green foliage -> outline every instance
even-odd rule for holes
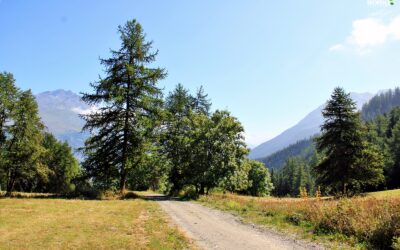
[[[291,157],[293,158],[288,158],[285,164],[281,170],[274,172],[272,181],[275,187],[273,194],[277,196],[288,196],[286,195],[295,196],[300,196],[300,188],[304,188],[310,193],[314,193],[315,189],[315,179],[311,170],[312,165],[308,163],[303,159],[295,157]]]
[[[249,176],[249,172],[251,171],[253,166],[258,163],[257,161],[253,161],[251,160],[245,159],[238,169],[237,167],[233,173],[223,179],[221,186],[226,190],[227,190],[231,192],[248,193],[249,188],[252,183]],[[262,167],[265,168],[264,164]]]
[[[376,159],[375,163],[384,164],[384,174],[385,180],[381,184],[377,185],[382,179],[380,172],[377,168],[376,164],[369,170],[378,174],[378,178],[373,178],[372,182],[360,185],[354,180],[354,185],[359,188],[363,186],[365,191],[380,190],[387,188],[396,188],[400,187],[400,182],[398,177],[400,173],[399,155],[400,150],[400,132],[399,134],[400,125],[398,125],[400,117],[399,99],[400,93],[398,87],[394,90],[390,90],[374,97],[362,109],[361,114],[365,122],[366,130],[361,124],[361,133],[363,137],[363,150],[359,155],[367,154],[367,156]],[[324,151],[316,155],[314,143],[312,139],[306,139],[277,152],[270,156],[260,160],[271,168],[275,168],[275,176],[273,179],[274,183],[278,182],[279,173],[285,162],[290,157],[296,157],[302,159],[311,166],[318,165],[324,156]],[[286,196],[286,192],[279,192],[281,186],[277,184],[274,193],[279,193]],[[363,155],[358,160],[357,164],[368,165],[366,159],[362,163]],[[365,140],[369,142],[365,144]]]
[[[393,214],[384,220],[373,230],[372,234],[369,239],[371,249],[399,249],[400,245],[399,246],[400,230],[399,232],[400,226],[400,214]]]
[[[333,93],[322,113],[325,121],[321,128],[322,132],[321,136],[317,138],[317,150],[325,156],[319,164],[315,167],[317,174],[317,182],[324,187],[329,188],[336,193],[342,192],[346,194],[350,191],[358,191],[362,188],[368,185],[377,185],[383,178],[383,166],[382,157],[377,149],[370,146],[370,144],[365,142],[365,130],[361,122],[359,115],[356,111],[356,106],[347,93],[341,88],[335,88]]]
[[[248,191],[251,195],[256,196],[265,196],[270,195],[271,191],[273,190],[273,186],[270,175],[268,170],[264,165],[263,163],[255,161],[249,161],[249,165],[251,166],[250,170],[248,174],[249,184]]]
[[[168,180],[171,186],[171,193],[178,193],[182,190],[189,190],[198,194],[208,193],[211,189],[219,187],[232,192],[248,193],[255,195],[269,195],[272,188],[269,172],[262,163],[245,159],[248,151],[243,140],[243,128],[239,121],[227,111],[217,111],[210,113],[211,104],[201,87],[193,97],[180,83],[166,98],[165,107],[167,114],[162,142],[162,153],[167,156],[169,169]]]
[[[368,141],[376,146],[379,151],[382,152],[383,156],[384,165],[385,185],[388,188],[396,188],[400,187],[400,181],[398,177],[400,173],[400,108],[398,107],[392,110],[388,113],[377,117],[373,120],[367,123],[368,131]]]
[[[162,101],[161,96],[161,90],[156,86],[157,82],[166,76],[164,69],[146,67],[155,60],[157,52],[152,52],[152,42],[147,42],[142,27],[135,19],[127,22],[124,26],[119,26],[118,30],[121,41],[121,48],[117,51],[112,50],[110,58],[101,60],[101,64],[105,67],[105,77],[90,85],[94,88],[94,94],[83,94],[83,100],[89,104],[100,106],[98,112],[84,116],[86,123],[84,129],[91,132],[91,136],[85,143],[84,151],[86,158],[83,165],[88,176],[92,178],[96,185],[105,188],[109,188],[119,186],[120,191],[124,192],[128,174],[133,171],[144,161],[149,150],[149,146],[156,136],[155,130],[160,123]]]
[[[169,190],[169,186],[166,180],[168,172],[169,167],[168,162],[164,156],[159,153],[159,148],[154,146],[153,147],[149,146],[149,150],[140,163],[137,167],[128,173],[127,180],[127,187],[131,190],[145,191],[150,189],[155,190],[162,192]]]
[[[14,109],[16,103],[18,90],[15,85],[15,81],[12,74],[5,72],[0,74],[0,146],[4,146],[4,143],[6,139],[6,133],[9,126],[9,122],[12,116],[12,112]]]
[[[44,127],[43,126],[38,115],[38,108],[34,98],[30,91],[25,91],[20,93],[20,95],[16,103],[15,108],[12,112],[12,125],[10,125],[8,131],[9,137],[5,143],[5,150],[4,155],[5,161],[3,164],[3,170],[7,175],[7,192],[11,192],[17,184],[20,190],[31,191],[33,187],[31,179],[35,179],[36,176],[39,179],[46,179],[49,170],[39,162],[40,157],[44,150],[41,144],[43,138],[42,131]]]
[[[60,143],[50,134],[44,132],[44,127],[38,115],[38,107],[35,99],[30,90],[26,91],[19,90],[15,85],[15,81],[12,75],[8,73],[2,73],[0,76],[0,137],[0,186],[6,189],[8,196],[15,190],[29,192],[43,192],[66,193],[73,191],[74,185],[70,182],[75,178],[79,171],[79,166],[77,160],[73,157],[71,149],[66,143]]]
[[[35,191],[38,192],[43,192],[58,193],[67,194],[75,190],[75,185],[71,182],[80,174],[80,170],[78,161],[74,158],[71,147],[65,142],[64,143],[60,142],[51,134],[45,132],[44,137],[42,144],[45,150],[41,157],[41,163],[47,167],[48,171],[48,175],[45,182],[38,186]]]
[[[8,173],[6,169],[6,156],[7,148],[6,144],[7,140],[7,134],[10,128],[11,123],[13,115],[15,104],[17,101],[17,96],[18,90],[15,85],[15,81],[11,73],[3,72],[5,73],[0,73],[0,189],[7,186],[7,177]]]

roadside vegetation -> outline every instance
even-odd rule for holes
[[[0,249],[193,249],[194,247],[188,239],[176,228],[169,225],[166,217],[155,202],[140,199],[116,200],[110,195],[107,200],[29,199],[25,198],[15,199],[0,199]],[[19,193],[20,197],[43,197],[43,194],[27,194]]]
[[[328,246],[341,249],[400,249],[400,203],[399,189],[394,192],[381,192],[377,195],[371,193],[364,197],[357,197],[337,199],[329,198],[279,198],[267,197],[263,198],[237,195],[233,194],[214,193],[207,196],[202,196],[198,201],[202,204],[215,208],[230,212],[241,217],[246,221],[271,228],[277,229],[282,232],[294,234],[299,237],[326,243]]]

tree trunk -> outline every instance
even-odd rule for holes
[[[15,183],[15,179],[13,176],[9,178],[12,178],[8,181],[6,191],[6,196],[9,197],[10,197],[12,192],[14,188]]]
[[[202,184],[201,184],[199,192],[200,195],[204,195],[205,193],[205,186]]]
[[[125,193],[126,177],[127,173],[126,172],[126,166],[128,159],[128,139],[129,119],[130,103],[130,98],[129,98],[131,87],[131,77],[129,73],[129,70],[127,70],[127,75],[128,79],[126,91],[125,95],[126,107],[124,121],[123,143],[122,162],[120,181],[120,193],[123,194]],[[131,55],[129,62],[131,64],[133,64],[133,59]]]
[[[120,194],[122,194],[122,196],[125,192],[126,184],[126,171],[124,171],[121,173],[120,182]]]

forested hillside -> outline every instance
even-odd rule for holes
[[[264,163],[268,168],[278,170],[283,166],[285,162],[289,157],[293,157],[295,156],[308,160],[312,157],[315,151],[313,140],[314,136],[309,138],[296,142],[298,143],[292,144],[284,149],[277,152],[265,158],[257,159],[260,161]]]
[[[379,115],[381,115],[390,111],[395,107],[396,107],[400,106],[400,88],[396,88],[393,90],[389,90],[381,93],[373,97],[369,102],[364,105],[363,105],[361,113],[362,113],[362,117],[364,121],[369,121],[373,119]]]

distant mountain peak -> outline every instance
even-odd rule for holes
[[[75,149],[81,147],[87,135],[81,132],[84,123],[83,119],[78,114],[85,114],[90,112],[95,109],[82,101],[79,95],[69,90],[58,89],[53,91],[47,91],[37,94],[36,98],[39,108],[39,114],[43,122],[49,131],[55,135],[59,140],[65,140]]]
[[[78,96],[78,95],[70,90],[58,89],[51,91],[47,91],[37,94],[37,96],[68,96],[74,96],[72,97]]]

